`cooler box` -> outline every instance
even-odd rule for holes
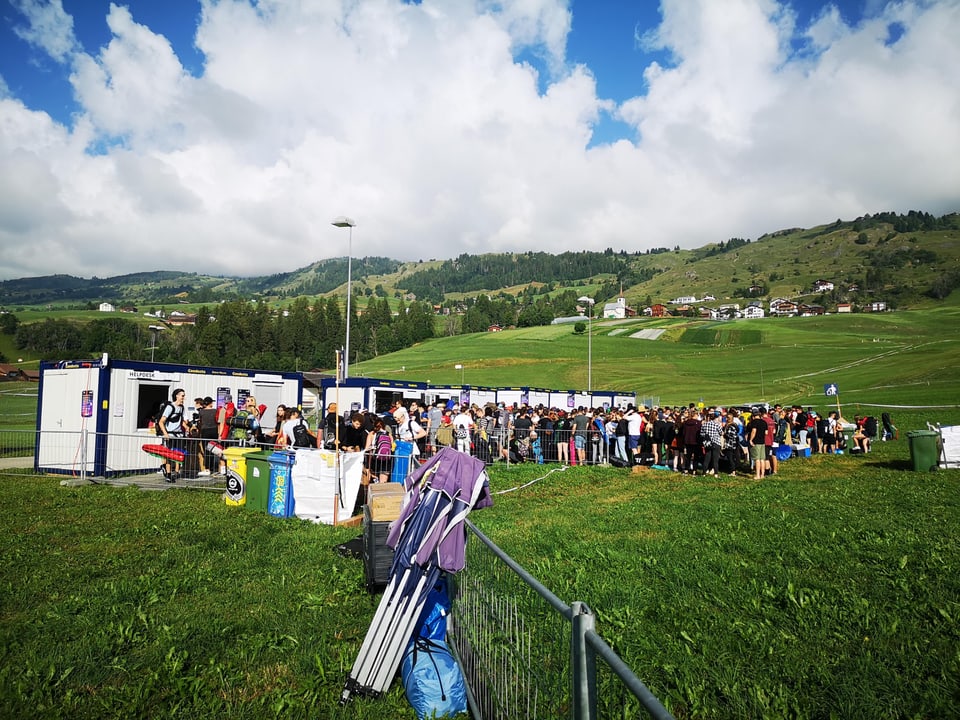
[[[230,446],[224,449],[224,457],[226,464],[226,485],[225,500],[226,504],[236,506],[246,504],[246,455],[257,451],[256,447],[246,447]]]
[[[365,505],[363,520],[363,557],[366,589],[370,592],[382,591],[389,581],[389,573],[394,557],[394,550],[386,545],[386,540],[389,533],[390,521],[385,520],[379,521],[372,519],[370,505]]]
[[[267,513],[268,498],[271,470],[269,459],[272,454],[272,450],[264,450],[258,449],[254,452],[249,453],[245,456],[246,470],[246,500],[245,504],[248,509]]]
[[[283,450],[278,450],[269,455],[270,472],[266,511],[273,516],[285,518],[293,517],[294,512],[294,499],[292,479],[292,470],[296,456],[295,451]]]
[[[403,483],[408,474],[416,468],[412,461],[413,453],[413,442],[398,440],[394,451],[395,455],[393,466],[391,471],[390,482],[397,483]]]

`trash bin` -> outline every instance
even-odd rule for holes
[[[248,509],[267,513],[271,466],[269,460],[273,452],[272,450],[257,449],[245,455],[246,500],[245,504]]]
[[[922,430],[916,430],[908,433],[910,452],[914,471],[929,471],[939,469],[939,435],[936,431]]]
[[[273,516],[285,518],[293,517],[294,512],[294,500],[291,474],[296,455],[296,451],[278,450],[269,455],[270,472],[266,511]]]
[[[231,446],[224,449],[224,455],[227,473],[225,499],[226,505],[243,505],[246,501],[246,455],[257,451],[256,447]]]

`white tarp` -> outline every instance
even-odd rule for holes
[[[960,426],[948,426],[939,428],[943,442],[943,456],[941,459],[941,467],[955,469],[960,467]]]
[[[299,448],[296,452],[295,462],[291,470],[291,477],[294,501],[294,515],[299,518],[330,525],[334,524],[334,511],[337,482],[337,460],[335,452],[308,448]],[[340,457],[341,495],[337,513],[339,521],[347,520],[352,514],[361,485],[364,453],[352,453],[342,453]]]

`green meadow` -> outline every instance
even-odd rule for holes
[[[714,323],[678,319],[593,322],[591,339],[566,325],[440,339],[351,367],[351,375],[456,383],[483,385],[586,388],[590,342],[593,388],[632,391],[667,403],[777,401],[831,408],[822,385],[838,383],[844,416],[891,411],[901,439],[876,443],[871,454],[788,459],[776,475],[758,483],[742,473],[717,479],[579,466],[546,475],[548,466],[525,465],[490,469],[493,491],[526,488],[496,496],[494,506],[470,516],[481,530],[565,601],[582,600],[597,614],[597,630],[677,718],[944,718],[960,716],[960,472],[914,472],[907,433],[931,422],[960,425],[958,307],[955,299],[927,311]],[[360,699],[341,709],[336,704],[377,602],[364,590],[362,562],[338,555],[333,546],[357,535],[358,530],[273,518],[225,505],[218,494],[198,491],[145,492],[133,488],[60,486],[60,478],[0,470],[5,499],[0,524],[0,717],[69,718],[414,718],[397,681],[381,700]],[[638,717],[605,683],[600,690],[601,717]],[[656,341],[629,336],[651,328],[665,331]]]
[[[660,398],[661,404],[672,405],[700,402],[730,404],[763,400],[825,407],[824,384],[837,383],[844,415],[852,415],[858,405],[935,406],[960,403],[960,385],[956,370],[960,365],[960,310],[955,292],[953,302],[925,310],[867,314],[841,314],[804,318],[775,318],[713,322],[679,318],[594,321],[591,333],[576,334],[572,324],[558,325],[436,339],[405,350],[351,366],[351,375],[451,384],[463,382],[475,386],[523,386],[557,389],[587,389],[589,373],[593,389],[636,392],[638,396]],[[644,330],[663,330],[656,341],[633,337]]]

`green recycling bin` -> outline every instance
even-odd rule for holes
[[[258,450],[245,455],[246,465],[246,507],[252,510],[267,513],[271,464],[269,460],[274,450]]]
[[[914,471],[920,471],[925,472],[938,469],[940,451],[939,444],[939,435],[936,431],[922,430],[916,430],[908,433],[910,452]]]

